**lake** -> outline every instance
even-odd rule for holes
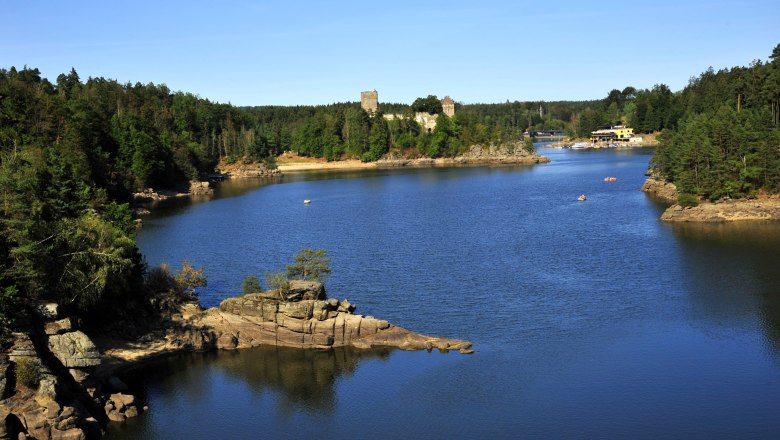
[[[227,182],[208,203],[180,201],[160,209],[145,221],[137,239],[150,264],[169,262],[177,269],[183,259],[205,268],[209,286],[200,291],[201,304],[209,307],[239,293],[243,278],[283,269],[300,248],[326,248],[334,271],[327,284],[328,294],[358,304],[358,313],[372,315],[419,332],[474,341],[476,354],[343,350],[316,352],[268,347],[242,351],[182,355],[155,362],[127,377],[149,404],[151,411],[124,424],[111,424],[107,438],[501,438],[775,438],[780,426],[780,224],[668,225],[657,220],[665,206],[639,191],[653,150],[541,150],[553,162],[530,167],[476,167],[294,173],[268,184]]]

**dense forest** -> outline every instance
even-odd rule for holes
[[[648,89],[613,89],[601,101],[513,102],[494,104],[457,104],[454,117],[443,115],[437,96],[422,97],[410,104],[380,104],[379,114],[366,114],[357,102],[315,106],[274,106],[240,107],[213,102],[189,93],[172,92],[164,85],[124,84],[101,78],[80,79],[75,70],[59,75],[53,84],[34,68],[0,70],[0,321],[10,317],[21,303],[38,299],[56,300],[62,307],[86,311],[105,310],[107,304],[156,292],[175,292],[187,296],[200,281],[197,270],[187,265],[176,275],[147,269],[134,241],[135,231],[128,203],[134,191],[147,187],[169,187],[211,172],[219,161],[264,161],[271,167],[276,156],[285,151],[332,160],[347,158],[375,160],[387,154],[436,157],[457,155],[473,144],[517,142],[526,130],[563,129],[571,136],[586,136],[593,130],[607,125],[627,124],[639,132],[664,131],[652,163],[659,173],[677,184],[683,194],[714,198],[752,195],[760,191],[780,191],[780,45],[766,63],[757,60],[748,67],[706,71],[678,93],[661,84]],[[440,114],[434,131],[422,130],[412,117],[416,110]],[[407,117],[388,120],[382,117],[382,111]]]
[[[697,196],[715,200],[725,197],[740,197],[753,196],[761,192],[777,193],[780,189],[780,44],[774,48],[768,64],[756,59],[749,67],[736,67],[715,72],[711,69],[692,79],[682,92],[673,95],[672,99],[679,111],[673,113],[676,122],[661,134],[661,142],[654,155],[652,165],[663,177],[677,185],[681,202],[694,203]]]

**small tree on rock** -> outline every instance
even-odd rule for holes
[[[262,290],[260,283],[257,277],[253,275],[248,275],[243,281],[241,285],[242,295],[261,292]]]
[[[315,280],[324,283],[331,272],[329,265],[331,259],[326,257],[327,253],[326,249],[303,249],[294,256],[294,264],[286,265],[286,274],[288,279]]]
[[[269,272],[265,274],[266,281],[269,287],[273,290],[277,290],[281,299],[286,301],[290,288],[290,283],[285,273],[280,271],[281,272]]]

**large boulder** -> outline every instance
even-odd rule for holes
[[[69,332],[73,330],[73,327],[70,318],[67,317],[62,319],[54,321],[48,321],[44,323],[44,331],[46,335],[51,335]]]
[[[310,319],[313,314],[313,301],[304,301],[302,302],[290,302],[279,304],[279,312],[291,318],[302,319]]]
[[[289,289],[287,293],[287,299],[291,301],[308,300],[322,300],[326,299],[325,290],[323,284],[317,281],[303,280],[291,280],[289,283]]]
[[[67,368],[96,366],[100,364],[100,355],[97,348],[87,335],[80,331],[75,331],[67,333],[48,336],[48,346],[53,355]]]

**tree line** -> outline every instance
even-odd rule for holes
[[[694,204],[697,196],[715,200],[726,197],[750,197],[762,192],[777,193],[780,189],[780,94],[780,45],[776,45],[767,63],[757,59],[747,67],[736,67],[715,72],[711,69],[692,79],[682,92],[675,94],[673,99],[681,109],[675,125],[662,132],[661,142],[654,155],[652,165],[663,177],[676,184],[682,201]]]
[[[457,104],[454,117],[443,115],[437,96],[422,97],[411,104],[382,104],[387,113],[405,115],[391,120],[363,111],[357,102],[315,106],[277,106],[239,107],[210,101],[189,93],[170,91],[165,85],[120,83],[100,77],[81,80],[75,70],[60,75],[53,84],[32,67],[0,69],[0,287],[0,320],[13,315],[14,308],[30,300],[47,299],[76,310],[96,310],[145,292],[177,292],[185,298],[188,277],[148,270],[135,244],[132,215],[128,205],[132,192],[144,187],[170,186],[212,172],[218,161],[268,161],[285,151],[334,160],[350,157],[373,161],[387,154],[433,157],[458,155],[471,145],[517,142],[525,130],[562,129],[572,136],[585,136],[602,125],[626,124],[641,132],[664,130],[652,164],[664,177],[676,183],[683,194],[711,198],[749,196],[762,191],[780,192],[780,45],[773,50],[769,62],[755,61],[749,66],[703,72],[678,93],[661,84],[641,91],[631,87],[611,90],[602,101],[510,102],[495,104]],[[436,128],[429,133],[413,121],[414,112],[423,110],[439,114]]]

